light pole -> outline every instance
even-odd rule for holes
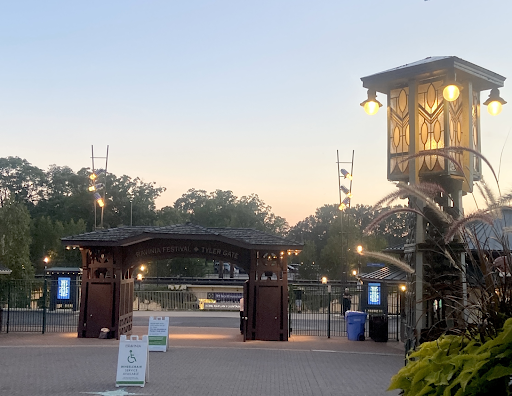
[[[368,115],[375,114],[382,105],[376,99],[377,92],[387,96],[387,180],[406,183],[413,188],[423,182],[437,183],[445,190],[436,196],[436,204],[457,219],[462,215],[462,196],[473,191],[473,182],[481,179],[482,169],[480,156],[474,154],[481,152],[480,113],[480,92],[491,89],[489,99],[484,102],[492,116],[500,113],[502,105],[506,103],[499,95],[499,88],[504,85],[505,77],[454,56],[428,58],[361,78],[364,87],[368,89],[368,99],[361,103]],[[408,293],[413,300],[408,306],[407,316],[409,340],[414,329],[417,337],[421,337],[422,330],[434,326],[426,320],[430,307],[424,285],[434,274],[423,262],[436,263],[436,258],[427,236],[427,229],[423,217],[418,214],[404,248],[406,259],[414,269],[414,285]],[[460,262],[462,269],[460,298],[464,308],[463,320],[467,322],[467,284],[465,274],[465,256],[455,244],[462,242],[455,237],[453,245],[453,258]],[[425,200],[410,195],[409,206],[423,212],[426,205]],[[453,300],[453,306],[458,306],[458,302]]]
[[[94,146],[91,146],[92,171],[89,177],[91,183],[88,190],[94,194],[94,228],[97,229],[97,206],[101,207],[100,224],[100,228],[103,228],[104,212],[104,208],[106,200],[106,185],[107,175],[108,155],[109,147],[107,144],[106,151],[106,157],[94,157]],[[105,165],[104,169],[95,169],[95,159],[105,159]],[[99,181],[100,175],[104,182]],[[99,191],[103,191],[101,195]]]
[[[362,245],[358,245],[357,248],[357,252],[359,256],[358,257],[358,268],[357,270],[360,275],[361,271],[361,257],[363,250],[363,249]]]
[[[330,337],[331,330],[330,332],[331,324],[331,286],[332,285],[328,284],[328,280],[327,277],[323,276],[321,280],[322,284],[327,285],[328,303],[328,314],[327,329],[327,333],[329,339]]]
[[[352,160],[349,162],[340,162],[339,157],[339,152],[337,149],[338,186],[339,198],[340,222],[340,239],[341,249],[340,253],[341,275],[342,284],[347,282],[347,270],[344,255],[343,219],[344,210],[350,206],[352,195],[352,189],[354,154],[354,149],[352,152]],[[340,167],[340,164],[351,164],[350,172]],[[344,180],[349,179],[349,188],[342,184],[342,178]]]

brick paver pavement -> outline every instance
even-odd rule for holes
[[[397,342],[377,343],[372,341],[352,342],[345,338],[293,337],[287,342],[243,341],[238,331],[232,328],[193,328],[171,327],[170,349],[167,353],[151,352],[149,360],[149,380],[144,388],[136,387],[115,388],[115,384],[118,344],[117,340],[78,339],[75,334],[0,334],[0,396],[48,396],[113,395],[246,396],[260,396],[343,395],[358,396],[397,395],[399,392],[385,392],[391,377],[403,364],[403,352]],[[135,327],[134,334],[143,335],[148,329],[144,327]]]

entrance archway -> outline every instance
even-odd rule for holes
[[[244,339],[255,340],[275,340],[286,341],[288,337],[288,301],[287,256],[290,252],[297,253],[303,248],[302,244],[260,231],[246,228],[208,228],[190,224],[161,227],[124,227],[95,231],[61,239],[65,246],[80,247],[82,255],[82,289],[78,337],[94,338],[98,336],[102,328],[110,328],[111,336],[118,338],[124,334],[130,334],[132,329],[134,284],[132,270],[145,261],[183,257],[213,259],[236,264],[250,274],[244,289],[244,311],[246,319]]]

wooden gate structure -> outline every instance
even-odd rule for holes
[[[162,227],[134,226],[105,229],[63,238],[62,242],[65,246],[80,248],[82,255],[82,287],[78,337],[97,338],[103,328],[108,328],[112,337],[118,338],[122,335],[131,333],[133,318],[134,285],[133,268],[148,261],[181,257],[213,259],[238,265],[250,275],[245,287],[244,310],[246,321],[244,339],[286,341],[288,337],[288,301],[287,256],[291,253],[298,253],[304,245],[284,238],[248,228],[208,228],[188,223]]]

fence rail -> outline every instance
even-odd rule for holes
[[[199,310],[199,300],[197,295],[187,291],[175,290],[170,290],[168,291],[135,291],[134,296],[135,298],[133,306],[133,310],[158,311],[183,310]],[[205,294],[205,298],[206,298],[206,291]]]
[[[344,314],[346,310],[362,311],[362,289],[356,285],[332,285],[330,294],[326,285],[312,284],[308,285],[302,284],[290,284],[289,289],[289,327],[290,334],[299,335],[324,336],[328,337],[347,336],[347,329]],[[400,294],[397,286],[388,286],[387,305],[387,316],[388,336],[389,340],[398,340],[400,335],[401,318],[400,313]],[[343,292],[348,286],[351,297],[350,306],[343,306]],[[365,336],[369,337],[369,327],[370,316],[365,326]]]
[[[0,281],[0,332],[39,332],[43,333],[50,332],[67,332],[76,331],[78,325],[80,292],[80,281],[68,280],[63,283],[56,279],[35,279],[33,280],[18,280]]]
[[[81,282],[72,280],[68,282],[64,297],[58,294],[62,291],[58,280],[48,279],[37,279],[33,280],[0,280],[0,332],[75,332],[78,325]],[[353,284],[347,285],[333,284],[329,293],[327,286],[316,283],[307,284],[302,282],[289,284],[289,307],[288,314],[290,334],[332,337],[340,337],[347,336],[347,331],[344,313],[347,309],[362,311],[361,288]],[[199,310],[202,301],[208,301],[208,292],[192,292],[185,290],[164,290],[160,291],[134,290],[133,311],[182,311]],[[391,341],[401,339],[401,294],[396,286],[387,286],[387,316],[388,336]],[[343,307],[343,292],[348,285],[351,295],[350,307]],[[369,336],[369,323],[365,325],[366,336]]]

